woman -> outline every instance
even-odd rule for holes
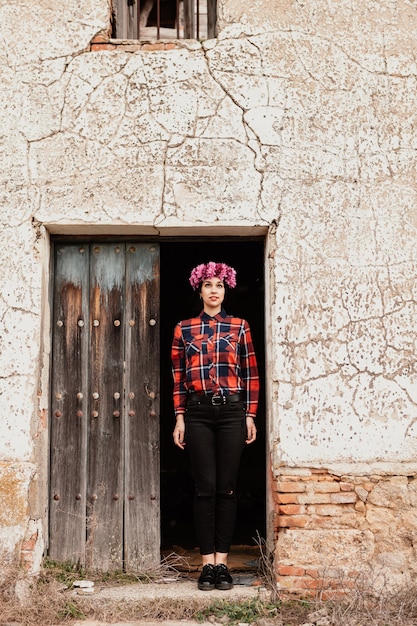
[[[236,285],[236,270],[223,263],[210,262],[196,266],[191,273],[190,282],[195,291],[199,287],[203,308],[199,316],[179,322],[175,328],[172,351],[176,424],[173,434],[174,443],[183,450],[187,445],[195,487],[194,511],[197,535],[203,566],[197,587],[202,590],[231,589],[234,583],[227,567],[227,559],[232,539],[236,512],[236,482],[241,455],[245,444],[253,443],[256,438],[255,421],[259,391],[259,378],[249,325],[245,320],[227,315],[222,306],[225,296],[225,285],[233,289]]]

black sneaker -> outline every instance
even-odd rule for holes
[[[233,580],[231,575],[226,565],[222,564],[218,564],[216,567],[216,576],[215,585],[216,589],[223,590],[228,590],[233,588]]]
[[[216,585],[216,571],[215,566],[211,564],[206,564],[208,565],[204,565],[200,576],[198,580],[198,590],[213,590]]]

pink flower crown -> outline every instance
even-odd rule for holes
[[[189,281],[194,290],[205,280],[215,277],[225,282],[230,288],[234,288],[236,285],[236,273],[235,269],[223,263],[217,263],[212,261],[206,264],[201,264],[197,266],[192,270]]]

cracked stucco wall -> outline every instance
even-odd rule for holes
[[[0,206],[2,274],[0,300],[1,501],[11,503],[22,495],[12,517],[1,521],[0,538],[9,554],[19,549],[19,541],[46,536],[47,416],[49,333],[48,310],[48,232],[162,234],[208,228],[220,234],[226,228],[269,228],[267,391],[272,479],[308,468],[322,468],[340,476],[406,477],[417,474],[416,242],[417,54],[417,8],[409,0],[350,1],[259,0],[249,8],[236,0],[219,0],[219,37],[206,43],[184,42],[172,51],[89,51],[90,39],[107,28],[109,10],[107,0],[69,0],[57,11],[55,0],[20,3],[0,0],[1,63],[0,118]],[[11,467],[15,470],[14,492],[7,487]],[[414,500],[407,499],[410,517],[415,520]],[[363,527],[373,533],[371,516]]]

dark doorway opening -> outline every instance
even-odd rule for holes
[[[255,545],[257,534],[264,538],[266,525],[265,414],[264,273],[264,239],[249,240],[240,238],[226,239],[205,238],[197,240],[181,239],[174,242],[161,242],[161,392],[160,396],[161,486],[161,548],[167,551],[178,545],[188,550],[196,548],[193,514],[194,489],[189,469],[187,454],[174,446],[172,439],[172,433],[175,421],[172,400],[172,389],[170,351],[174,327],[178,321],[199,313],[201,309],[198,293],[194,293],[188,281],[192,268],[199,264],[212,260],[232,265],[237,271],[237,288],[229,291],[224,306],[228,313],[247,319],[251,328],[258,361],[261,383],[260,401],[257,420],[258,436],[257,441],[245,449],[240,469],[238,485],[238,511],[233,545]]]

